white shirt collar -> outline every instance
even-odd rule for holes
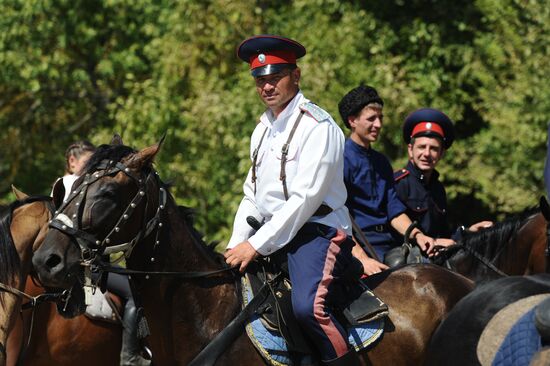
[[[298,92],[295,96],[285,108],[279,115],[276,119],[270,109],[267,109],[262,115],[260,119],[261,123],[270,128],[278,122],[276,121],[283,121],[289,118],[296,110],[298,106],[307,101],[299,89]]]

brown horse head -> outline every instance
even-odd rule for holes
[[[33,263],[41,281],[48,286],[67,289],[83,281],[84,268],[98,261],[108,247],[122,245],[130,249],[143,237],[143,223],[150,220],[158,210],[158,178],[152,167],[153,160],[160,148],[161,143],[137,151],[120,144],[121,140],[114,145],[101,145],[84,167],[85,173],[74,185],[74,190],[66,201],[61,205],[50,223],[50,229],[41,248],[34,253]]]

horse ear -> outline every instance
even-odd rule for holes
[[[541,211],[546,220],[550,222],[550,206],[545,196],[541,196],[539,204]]]
[[[59,208],[63,202],[63,201],[65,194],[65,188],[63,182],[63,178],[59,178],[54,184],[52,191],[52,195],[53,203],[55,208]]]
[[[115,133],[112,138],[110,145],[123,145],[122,137],[117,133]]]
[[[25,193],[19,190],[12,184],[11,186],[12,190],[12,191],[15,195],[17,200],[22,200],[28,197],[29,196]]]
[[[151,166],[157,153],[158,153],[164,140],[165,134],[158,143],[154,145],[148,147],[141,150],[130,157],[126,164],[130,168],[139,170],[146,166]]]

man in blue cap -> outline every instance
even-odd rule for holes
[[[410,114],[405,120],[403,127],[403,137],[408,146],[409,161],[406,167],[394,173],[397,194],[400,199],[407,207],[407,214],[414,220],[418,221],[422,229],[429,235],[436,238],[436,245],[445,246],[455,244],[464,228],[462,227],[452,234],[447,221],[447,202],[445,188],[439,180],[439,174],[435,168],[444,155],[446,150],[450,148],[454,140],[454,129],[453,124],[449,117],[439,110],[430,108],[421,108]],[[469,227],[468,230],[475,231],[492,225],[491,221],[482,221]]]
[[[393,171],[387,157],[373,149],[371,145],[378,139],[383,125],[383,101],[373,87],[361,85],[348,92],[341,100],[338,106],[341,117],[345,125],[351,129],[351,133],[345,144],[344,178],[348,193],[346,204],[355,220],[358,228],[374,248],[379,259],[367,258],[365,252],[357,249],[353,251],[362,262],[367,274],[379,272],[387,268],[381,261],[389,250],[401,244],[394,239],[391,232],[392,228],[403,235],[412,223],[405,213],[406,208],[398,198],[394,188]],[[410,233],[411,239],[415,239],[417,243],[424,252],[428,252],[434,247],[434,240],[415,227]],[[363,252],[361,256],[357,252]]]
[[[351,226],[348,211],[345,206],[346,192],[343,180],[343,160],[344,134],[328,113],[305,98],[299,87],[301,72],[295,61],[306,54],[305,48],[293,39],[270,35],[261,35],[244,40],[237,49],[238,57],[249,64],[258,94],[267,108],[252,134],[250,152],[252,164],[244,185],[244,196],[236,214],[232,235],[225,254],[228,265],[239,267],[242,272],[252,260],[259,256],[268,256],[276,252],[286,254],[292,287],[292,305],[296,318],[318,349],[323,363],[329,365],[359,365],[358,357],[348,343],[347,331],[333,313],[327,302],[338,287],[341,273],[352,260]],[[247,216],[253,216],[264,225],[256,230],[247,225]]]

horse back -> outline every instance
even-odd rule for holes
[[[369,362],[375,365],[421,365],[424,361],[429,341],[435,329],[458,301],[473,289],[473,282],[463,276],[434,265],[424,264],[406,266],[384,272],[367,280],[367,285],[389,306],[389,315],[386,322],[383,338],[377,346],[368,353]]]

